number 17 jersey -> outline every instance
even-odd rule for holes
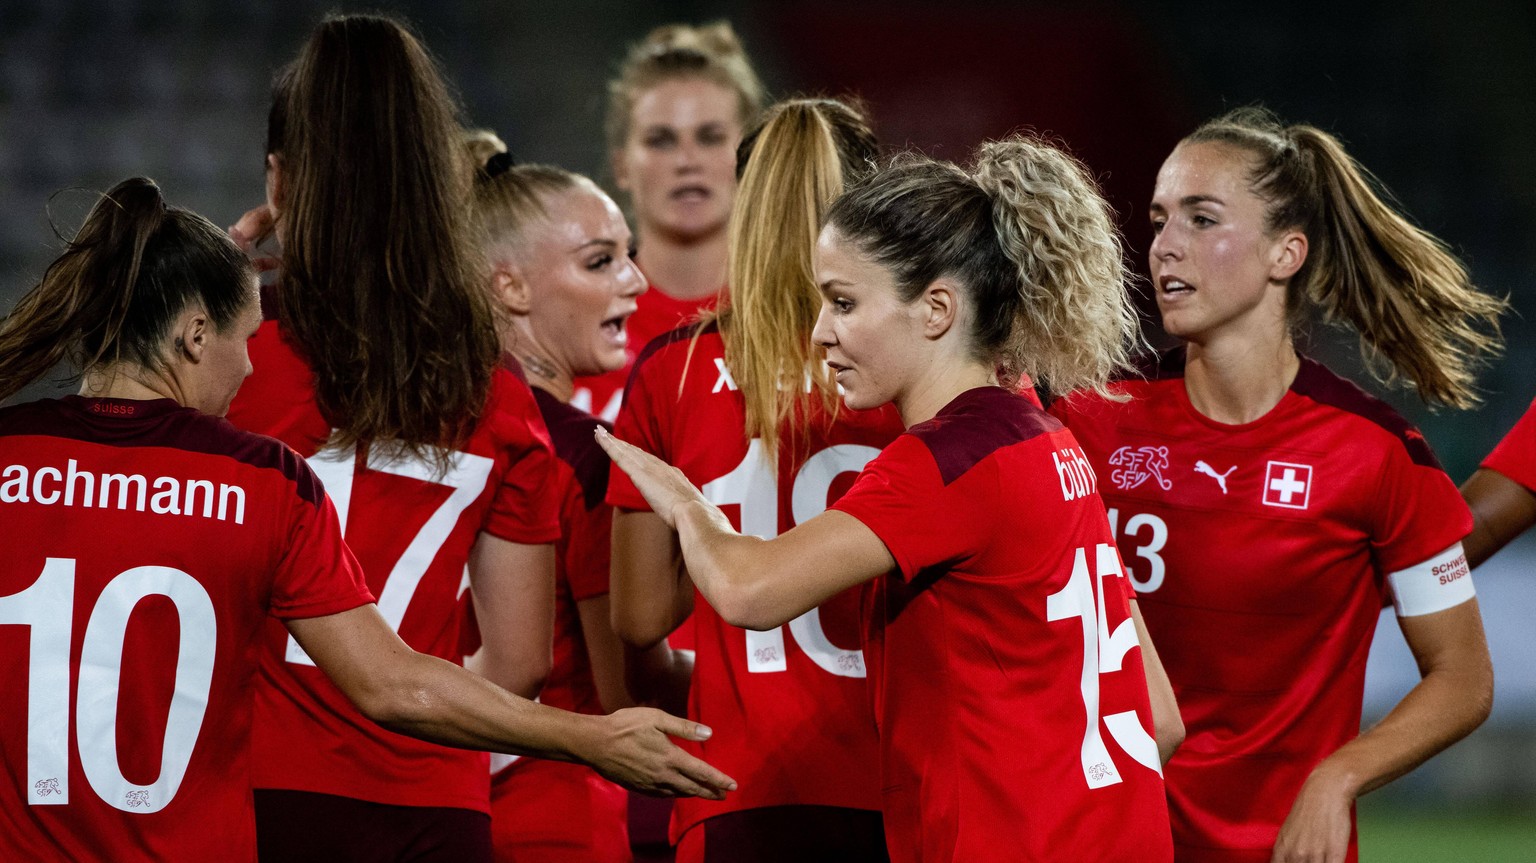
[[[714,729],[709,742],[679,744],[738,780],[742,787],[722,802],[683,798],[677,802],[672,829],[673,842],[701,820],[730,812],[770,806],[803,805],[880,810],[878,742],[866,688],[866,672],[860,644],[860,590],[845,592],[788,624],[767,632],[751,632],[729,625],[697,594],[693,619],[697,656],[689,696],[689,717]],[[864,465],[903,430],[895,411],[839,411],[835,422],[813,409],[802,438],[786,433],[774,464],[764,458],[760,441],[745,440],[745,403],[725,362],[724,341],[712,323],[694,337],[697,327],[685,327],[652,341],[637,360],[614,433],[681,469],[744,533],[770,538],[819,514],[848,488]],[[627,510],[650,510],[626,474],[616,468],[611,472],[608,502]]]

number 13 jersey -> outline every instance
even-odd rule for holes
[[[691,798],[678,800],[671,829],[674,843],[696,823],[717,814],[769,806],[807,805],[879,810],[877,735],[867,697],[863,652],[859,648],[859,589],[842,593],[787,625],[763,634],[729,625],[697,594],[692,618],[697,656],[689,697],[689,717],[713,728],[711,740],[700,744],[678,743],[738,780],[742,786],[721,803]],[[764,459],[759,441],[745,440],[745,403],[725,363],[724,343],[713,323],[693,338],[696,327],[685,327],[652,341],[637,359],[614,433],[679,468],[745,533],[770,538],[817,515],[849,487],[860,469],[903,430],[894,410],[840,411],[834,423],[818,410],[803,424],[804,436],[785,433],[775,466]],[[611,471],[608,502],[627,510],[650,510],[626,474],[616,468]]]
[[[1175,691],[1188,736],[1166,768],[1175,841],[1180,860],[1267,861],[1281,825],[1312,767],[1360,732],[1366,658],[1385,597],[1385,575],[1422,563],[1459,542],[1470,530],[1469,512],[1420,433],[1384,404],[1305,357],[1292,386],[1269,413],[1252,423],[1227,426],[1196,412],[1184,388],[1184,351],[1177,349],[1164,355],[1145,379],[1117,384],[1132,399],[1121,404],[1078,393],[1051,406],[1082,443],[1099,481],[1146,623]]]

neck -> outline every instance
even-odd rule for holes
[[[526,318],[518,318],[502,333],[502,350],[514,355],[521,363],[530,385],[545,391],[563,403],[569,403],[574,393],[574,375],[550,352],[544,349],[529,327]]]
[[[1192,406],[1201,414],[1215,421],[1234,425],[1252,422],[1264,416],[1278,404],[1295,379],[1300,363],[1289,336],[1282,331],[1279,337],[1256,342],[1251,339],[1215,339],[1204,342],[1188,342],[1185,375],[1185,387]]]
[[[727,232],[723,229],[700,238],[684,239],[655,230],[642,230],[638,242],[637,265],[653,285],[661,286],[662,293],[676,300],[695,300],[708,298],[719,292],[726,281]]]
[[[998,385],[995,368],[967,360],[952,360],[934,363],[928,372],[913,386],[894,400],[904,426],[908,428],[931,419],[944,407],[962,393],[974,388]]]
[[[79,395],[94,398],[110,398],[136,400],[171,399],[185,405],[173,378],[167,377],[156,379],[137,366],[124,363],[90,369],[83,375]]]

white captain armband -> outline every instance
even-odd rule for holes
[[[1466,602],[1475,596],[1470,567],[1466,559],[1462,545],[1458,542],[1440,553],[1416,565],[1391,573],[1387,577],[1391,588],[1394,606],[1399,617],[1419,616],[1438,612]]]

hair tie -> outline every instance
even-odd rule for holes
[[[503,151],[491,156],[486,162],[483,172],[489,180],[505,173],[516,165],[516,161],[510,152]]]

